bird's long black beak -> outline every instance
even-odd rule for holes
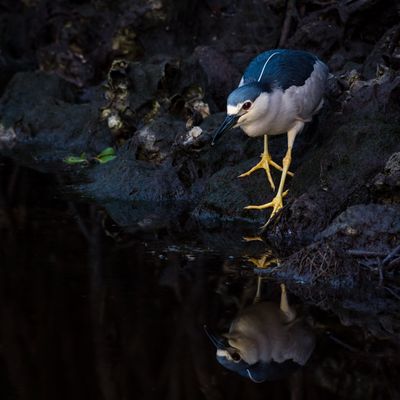
[[[217,349],[226,349],[229,345],[227,339],[212,332],[209,329],[205,324],[204,327],[205,332],[210,340],[214,345]]]
[[[213,138],[211,145],[214,145],[218,138],[225,132],[233,127],[236,123],[239,117],[238,115],[227,115],[223,122],[216,132]]]

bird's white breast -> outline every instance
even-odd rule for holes
[[[324,94],[328,72],[326,65],[320,61],[317,61],[310,76],[305,82],[303,86],[292,86],[284,91],[278,88],[269,93],[262,93],[254,103],[252,111],[239,119],[238,124],[245,132],[249,136],[253,137],[267,134],[274,135],[285,133],[292,128],[295,123],[300,120],[306,122],[311,121],[313,115],[322,107]]]

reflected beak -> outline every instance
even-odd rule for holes
[[[227,339],[221,336],[217,335],[210,331],[208,327],[205,324],[204,327],[205,332],[210,340],[214,345],[217,349],[221,349],[222,350],[226,349],[229,345]]]
[[[233,127],[236,123],[240,116],[238,115],[227,115],[225,119],[219,128],[216,132],[213,138],[211,145],[214,145],[218,138],[225,132]]]
[[[257,383],[261,383],[265,381],[267,379],[264,377],[259,377],[250,371],[250,369],[246,369],[248,376],[252,382]]]

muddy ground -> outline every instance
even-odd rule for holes
[[[267,214],[242,209],[249,204],[260,204],[273,196],[261,171],[244,180],[236,177],[256,163],[262,148],[262,139],[249,139],[238,129],[225,136],[216,147],[209,146],[212,133],[223,119],[226,95],[239,83],[241,73],[251,58],[263,50],[279,47],[311,50],[327,63],[332,73],[323,110],[296,140],[291,168],[296,176],[288,181],[289,192],[284,209],[262,235],[282,257],[277,275],[322,286],[351,287],[365,279],[373,290],[379,285],[386,300],[377,306],[376,313],[388,306],[395,316],[400,293],[396,282],[400,260],[397,248],[400,242],[400,37],[399,10],[394,1],[251,1],[204,0],[200,1],[95,1],[77,2],[26,0],[2,2],[0,20],[0,149],[2,156],[43,171],[58,172],[69,189],[104,206],[113,220],[132,231],[180,231],[202,229],[223,232],[230,223],[240,221],[257,228],[266,220]],[[287,148],[284,135],[271,140],[271,154],[275,160],[281,160]],[[116,150],[116,158],[102,165],[95,160],[95,156],[110,145]],[[83,154],[88,163],[68,165],[64,159]],[[398,321],[394,319],[377,330],[399,332]]]

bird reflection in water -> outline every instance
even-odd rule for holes
[[[303,319],[299,316],[294,308],[289,305],[285,285],[281,284],[281,297],[279,305],[272,302],[259,302],[262,278],[258,277],[257,293],[253,304],[243,309],[232,322],[228,333],[221,336],[214,333],[205,327],[206,333],[217,349],[216,356],[218,362],[226,368],[252,380],[257,383],[284,378],[306,363],[310,357],[315,347],[315,335]]]

